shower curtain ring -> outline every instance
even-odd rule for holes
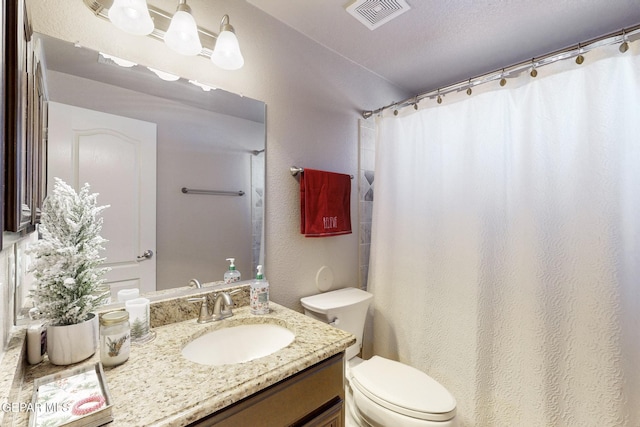
[[[533,78],[537,77],[538,71],[537,73],[535,62],[535,58],[532,58],[532,68],[530,72],[530,76]]]
[[[579,42],[578,44],[578,55],[576,58],[575,62],[579,65],[581,65],[584,61],[584,57],[582,54],[582,48]]]
[[[507,81],[505,77],[504,76],[504,67],[502,70],[500,82],[499,81],[500,86],[504,87],[506,85]]]
[[[622,33],[622,40],[623,40],[620,46],[619,45],[619,50],[621,53],[625,53],[629,48],[629,45],[627,40],[627,36],[625,31],[623,28]]]

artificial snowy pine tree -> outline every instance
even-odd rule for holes
[[[38,308],[43,316],[49,320],[51,325],[70,325],[85,321],[89,313],[104,302],[109,296],[109,292],[101,289],[105,279],[100,278],[110,269],[99,266],[105,261],[99,254],[106,240],[100,236],[103,220],[99,215],[107,206],[96,206],[98,193],[89,194],[89,184],[85,184],[78,193],[59,178],[54,178],[55,182],[53,192],[43,202],[40,229],[41,239],[37,241],[28,252],[35,255],[35,261],[30,270],[34,272],[36,282],[32,294]]]

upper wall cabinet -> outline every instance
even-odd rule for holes
[[[44,169],[46,164],[46,91],[44,86],[43,69],[40,63],[39,47],[35,45],[25,8],[24,0],[5,2],[4,31],[4,105],[3,146],[5,177],[4,196],[4,230],[15,232],[31,232],[40,219],[40,210],[46,187],[46,174]]]

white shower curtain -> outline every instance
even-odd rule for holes
[[[447,95],[440,106],[431,100],[417,112],[405,108],[396,118],[389,112],[378,118],[374,201],[369,286],[374,295],[373,352],[418,367],[442,383],[457,399],[459,426],[564,426],[587,427],[640,426],[640,49],[638,41],[624,55],[613,45],[587,53],[583,66],[569,59],[539,69],[535,79],[525,73],[501,88],[495,81],[474,90],[474,95]]]

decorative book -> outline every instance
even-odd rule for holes
[[[112,421],[112,402],[105,379],[102,364],[98,363],[71,369],[55,374],[39,378],[34,380],[34,390],[29,427],[52,427],[57,426],[80,427],[97,427]]]

